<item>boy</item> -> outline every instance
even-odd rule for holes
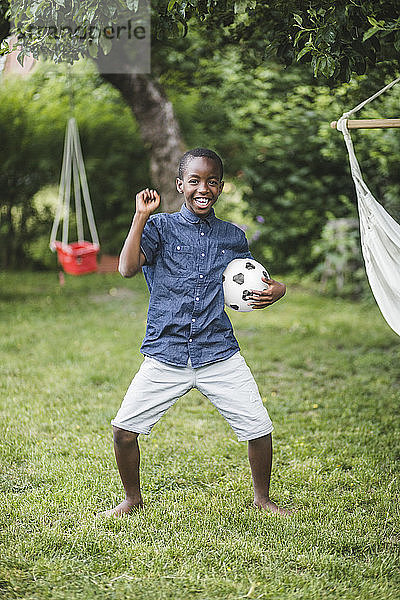
[[[160,197],[157,191],[146,189],[137,194],[135,215],[120,256],[119,271],[125,277],[133,277],[143,268],[150,295],[146,334],[141,347],[144,361],[129,388],[120,409],[112,422],[116,460],[125,492],[125,501],[101,515],[105,516],[126,514],[143,505],[140,488],[139,467],[140,457],[138,438],[140,433],[148,434],[153,426],[176,400],[194,387],[207,396],[232,427],[240,441],[247,440],[254,491],[254,506],[280,514],[290,512],[278,507],[269,497],[269,487],[272,457],[271,434],[273,427],[259,394],[255,381],[241,354],[228,317],[224,311],[222,275],[228,263],[235,258],[251,257],[244,233],[233,224],[217,219],[212,208],[223,189],[223,166],[220,157],[211,150],[197,148],[184,154],[180,162],[176,187],[185,199],[181,211],[173,214],[160,213],[149,218],[160,205]],[[268,290],[254,291],[250,300],[254,308],[265,308],[285,295],[285,285],[273,280],[267,280]]]

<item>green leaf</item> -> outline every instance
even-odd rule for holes
[[[363,42],[367,40],[377,33],[377,32],[381,30],[382,29],[378,26],[373,26],[364,33],[363,38]]]
[[[25,52],[23,50],[18,54],[17,59],[18,61],[22,68],[24,65]]]
[[[298,54],[296,58],[297,62],[298,61],[306,54],[313,50],[313,46],[309,45],[307,47],[307,45],[303,47],[303,48]]]
[[[237,14],[242,14],[246,12],[247,8],[249,8],[249,4],[251,3],[247,0],[237,0],[234,4],[234,13]]]
[[[170,11],[172,10],[175,5],[177,1],[178,0],[170,0],[168,4],[167,10]]]
[[[0,52],[0,56],[2,56],[11,52],[11,49],[7,41],[5,40],[4,40],[1,45]]]
[[[111,39],[101,36],[99,42],[101,47],[105,55],[109,54],[112,48],[112,43]]]
[[[129,10],[133,10],[136,12],[138,9],[139,4],[139,0],[127,0],[127,6]]]
[[[307,32],[303,30],[300,30],[296,35],[293,44],[295,46],[297,46],[301,38],[304,37],[305,34],[307,34]]]
[[[311,66],[313,70],[313,73],[315,77],[318,75],[320,65],[322,57],[323,56],[313,56],[311,62]]]
[[[378,21],[373,17],[367,17],[368,20],[371,25],[378,28],[384,28],[385,24],[385,21],[381,20],[382,21]]]
[[[327,43],[332,44],[334,43],[336,38],[336,34],[334,29],[330,27],[327,27],[322,33],[322,39],[327,42]]]
[[[293,16],[296,22],[300,25],[302,25],[302,18],[301,16],[297,14],[293,14]]]
[[[89,53],[92,58],[97,58],[98,54],[98,48],[97,44],[93,43],[89,43],[88,46]]]
[[[336,67],[336,63],[332,56],[327,55],[322,57],[319,66],[319,70],[324,76],[328,78],[332,76],[334,72]]]

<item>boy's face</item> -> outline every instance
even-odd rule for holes
[[[213,205],[214,205],[222,191],[224,183],[220,178],[219,165],[212,159],[205,157],[193,157],[187,165],[186,169],[183,176],[183,180],[177,177],[176,184],[178,192],[183,193],[186,207],[199,217],[204,218],[209,214]]]

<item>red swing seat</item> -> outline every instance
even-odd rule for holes
[[[66,273],[74,275],[79,275],[96,272],[98,268],[97,263],[97,255],[100,249],[100,245],[86,241],[81,241],[64,244],[59,241],[54,241],[54,246],[57,252],[58,260]]]

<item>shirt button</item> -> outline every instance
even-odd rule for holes
[[[203,236],[204,236],[204,232],[201,232],[200,235]]]
[[[191,337],[189,340],[189,342],[192,342],[193,341]]]
[[[177,250],[180,250],[182,248],[179,246],[177,246]]]
[[[202,274],[199,275],[199,276],[201,280],[204,276]]]
[[[192,319],[193,324],[196,320],[195,318],[192,318]]]
[[[198,301],[199,301],[199,297],[196,297],[195,300]]]
[[[225,250],[222,250],[223,255],[225,252]]]
[[[204,257],[205,255],[205,253],[201,253],[201,256]]]

